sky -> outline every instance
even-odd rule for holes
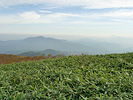
[[[103,37],[114,36],[129,37],[133,37],[133,0],[0,0],[0,34],[29,34],[38,35],[49,36],[68,37],[66,38],[75,37]]]

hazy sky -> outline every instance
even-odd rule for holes
[[[53,36],[57,35],[64,36],[66,35],[71,36],[85,37],[90,36],[95,36],[99,37],[106,36],[122,36],[133,37],[133,0],[0,0],[0,34],[28,34]]]

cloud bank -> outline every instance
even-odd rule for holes
[[[80,6],[87,9],[96,9],[111,8],[120,8],[133,7],[133,0],[9,0],[11,1],[7,0],[0,0],[0,5],[1,7],[5,7],[17,5],[26,4],[32,4],[36,5],[37,4],[41,4],[46,6],[57,7],[72,6]]]
[[[127,22],[131,23],[133,18],[133,10],[115,10],[117,11],[113,11],[101,13],[80,13],[82,14],[78,13],[77,14],[69,13],[64,13],[66,12],[58,13],[52,12],[46,13],[45,11],[41,11],[41,13],[39,13],[40,11],[38,13],[34,11],[29,11],[28,13],[28,11],[21,13],[13,15],[8,15],[8,16],[6,15],[0,16],[0,24],[7,24],[20,23],[24,23],[28,24],[33,23],[39,23],[37,24],[42,23],[71,23],[76,24],[80,23],[85,24],[89,22],[90,23],[104,23],[104,24],[109,22],[112,21],[111,23],[118,22]],[[97,20],[100,20],[100,22],[97,22]]]

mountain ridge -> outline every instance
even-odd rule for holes
[[[80,51],[84,52],[82,51],[86,51],[90,48],[89,47],[82,45],[78,45],[80,44],[75,43],[65,40],[61,40],[52,38],[36,37],[31,37],[29,38],[28,38],[20,40],[14,40],[4,41],[0,42],[0,53],[10,53],[17,54],[22,53],[28,51],[42,51],[48,49],[52,49],[62,51],[68,51],[66,52],[70,51],[71,52],[76,51],[80,52]]]
[[[48,54],[51,54],[53,56],[62,55],[67,56],[69,55],[65,52],[63,52],[51,49],[47,49],[43,51],[30,51],[19,54],[18,55],[22,56],[26,56],[26,57],[30,56],[31,57],[45,55],[43,56],[48,56]]]
[[[78,41],[72,41],[57,39],[48,37],[38,36],[36,37],[29,37],[24,39],[16,40],[1,41],[0,44],[0,54],[4,54],[2,53],[9,54],[19,54],[30,51],[43,51],[47,49],[51,49],[63,52],[67,52],[69,54],[84,54],[82,53],[89,54],[99,54],[116,53],[122,53],[117,49],[121,49],[121,47],[117,45],[116,47],[114,44],[108,43],[97,41],[88,40],[88,42]],[[105,43],[106,45],[104,48]],[[112,48],[114,49],[111,49]]]

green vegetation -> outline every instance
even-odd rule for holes
[[[90,55],[72,56],[61,58],[41,60],[41,61],[30,62],[10,64],[6,65],[0,65],[0,99],[3,100],[58,100],[133,100],[133,53],[127,53],[125,54],[120,54],[98,55]]]
[[[52,56],[65,55],[63,56],[68,56],[68,54],[64,52],[59,51],[52,49],[47,49],[43,51],[30,51],[19,54],[17,55],[28,57],[28,56],[32,57],[36,56],[40,56],[44,55],[46,58],[50,53]]]

